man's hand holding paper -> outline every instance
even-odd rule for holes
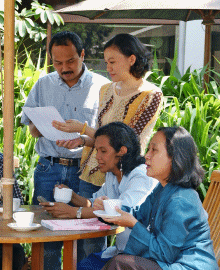
[[[56,108],[52,106],[47,106],[49,107],[37,107],[33,108],[29,107],[23,107],[23,111],[28,117],[31,121],[36,127],[43,136],[49,140],[53,141],[62,140],[71,140],[79,137],[79,133],[69,133],[62,131],[59,130],[54,127],[53,127],[52,123],[54,120],[65,124],[65,122],[60,115]],[[66,120],[69,121],[71,120]]]

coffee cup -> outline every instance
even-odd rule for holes
[[[55,187],[54,198],[56,202],[70,203],[69,202],[71,201],[72,195],[72,189],[66,188],[61,188]]]
[[[34,213],[32,212],[17,212],[13,214],[13,219],[15,220],[18,227],[30,227],[32,225],[34,217]]]
[[[113,216],[118,215],[120,214],[116,211],[115,207],[117,206],[120,210],[122,205],[122,200],[118,199],[109,199],[107,200],[103,200],[104,207],[106,214]]]
[[[20,207],[20,199],[18,198],[13,198],[13,211],[17,211]]]

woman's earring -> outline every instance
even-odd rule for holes
[[[120,160],[120,166],[121,178],[123,175],[123,171],[122,162]]]

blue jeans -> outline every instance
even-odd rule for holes
[[[91,253],[100,252],[106,249],[107,247],[107,237],[102,237],[98,238],[94,238],[79,240],[77,242],[77,261],[79,262],[88,257]],[[92,194],[96,192],[100,189],[100,186],[96,186],[92,184],[82,180],[80,180],[79,189],[79,195],[84,197],[87,198],[92,198]]]
[[[79,167],[73,166],[64,166],[41,157],[40,158],[34,173],[34,189],[33,204],[38,206],[37,196],[41,195],[41,196],[45,197],[48,201],[54,201],[53,192],[54,186],[57,184],[64,184],[78,193],[79,189]],[[61,250],[63,243],[61,242],[49,242],[44,244],[44,269],[49,270],[61,270]]]

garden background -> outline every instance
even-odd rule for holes
[[[15,25],[16,36],[15,40],[16,56],[15,60],[14,81],[15,110],[14,115],[14,155],[18,157],[21,165],[16,169],[15,174],[22,192],[26,204],[31,204],[33,192],[33,174],[39,157],[34,149],[37,140],[30,135],[28,127],[24,126],[20,123],[22,108],[31,89],[40,76],[44,76],[47,71],[47,61],[45,52],[46,44],[46,23],[48,19],[53,26],[53,33],[63,30],[69,30],[78,33],[86,47],[87,60],[99,58],[103,57],[103,42],[113,30],[101,25],[62,25],[62,19],[56,14],[52,12],[52,7],[45,5],[41,5],[36,1],[32,1],[30,10],[20,8],[21,0],[16,1],[16,2],[16,10],[15,14],[16,18]],[[153,58],[153,64],[150,71],[146,74],[145,78],[159,86],[162,90],[164,95],[164,101],[162,110],[155,126],[154,131],[161,126],[183,126],[191,133],[198,147],[199,153],[199,158],[206,173],[205,178],[198,190],[201,200],[203,201],[210,182],[210,175],[214,169],[220,169],[220,87],[219,83],[220,79],[220,74],[213,70],[208,74],[215,74],[219,79],[215,80],[211,76],[209,83],[204,84],[203,76],[206,71],[206,67],[200,70],[195,70],[191,71],[190,66],[182,77],[177,67],[177,45],[173,60],[167,59],[167,61],[170,65],[170,75],[165,75],[163,70],[159,70],[155,51]],[[4,12],[0,10],[0,27],[1,45],[0,60],[1,64],[0,68],[1,78],[0,109],[0,151],[3,151],[3,117],[2,113],[3,103],[3,91],[4,80],[3,76],[4,62],[3,58],[4,52],[3,46],[4,44],[3,36],[4,32]],[[96,72],[107,74],[105,70],[92,70]],[[220,62],[216,59],[219,65]]]

